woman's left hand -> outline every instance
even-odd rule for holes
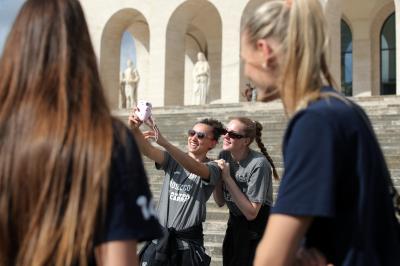
[[[216,160],[217,163],[222,172],[222,176],[223,180],[225,180],[230,177],[230,168],[229,163],[227,163],[224,159],[223,159]]]

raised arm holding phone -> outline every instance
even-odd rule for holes
[[[214,148],[223,130],[222,124],[218,121],[211,119],[205,119],[201,120],[188,130],[187,145],[188,152],[182,151],[173,145],[158,131],[157,143],[165,149],[165,152],[153,146],[148,140],[155,138],[156,134],[152,125],[149,131],[142,132],[139,128],[143,123],[139,117],[141,110],[135,109],[129,119],[129,124],[143,154],[156,163],[156,168],[164,171],[165,173],[159,204],[157,210],[159,219],[165,230],[165,238],[148,243],[141,252],[141,262],[152,263],[156,258],[155,254],[156,250],[161,251],[164,255],[163,265],[209,265],[211,259],[205,254],[202,224],[206,215],[206,202],[210,197],[215,185],[220,177],[220,170],[217,164],[207,157],[208,151]]]

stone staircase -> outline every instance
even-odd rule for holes
[[[281,151],[281,145],[284,131],[288,121],[284,114],[281,102],[277,101],[268,104],[260,103],[218,104],[213,105],[176,107],[154,108],[153,113],[158,126],[165,137],[182,150],[186,150],[187,137],[186,132],[197,121],[202,118],[211,117],[219,120],[225,124],[232,118],[238,116],[246,116],[261,123],[264,127],[262,139],[280,174],[283,170]],[[400,96],[379,96],[353,99],[365,109],[372,122],[382,148],[396,187],[400,188]],[[226,207],[219,208],[211,197],[207,204],[207,218],[204,224],[205,244],[208,253],[212,258],[211,266],[222,265],[222,243],[225,232],[228,213]],[[155,169],[152,161],[144,157],[144,162],[155,200],[158,201],[164,173]],[[221,140],[216,148],[210,152],[211,157],[216,158],[218,153],[221,149]],[[114,113],[126,122],[128,112],[123,110]],[[280,183],[274,181],[275,194]],[[258,151],[256,146],[252,147]]]

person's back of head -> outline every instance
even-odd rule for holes
[[[70,265],[74,263],[84,264],[92,247],[93,234],[107,195],[108,177],[112,145],[112,119],[103,94],[98,72],[96,60],[83,12],[78,0],[27,0],[18,15],[7,40],[0,63],[0,238],[0,265]]]
[[[263,39],[273,39],[279,43],[279,51],[276,51],[276,58],[269,67],[277,69],[279,74],[279,84],[280,94],[287,111],[291,114],[308,103],[311,100],[319,96],[319,90],[325,81],[332,86],[334,82],[329,71],[327,63],[328,45],[327,30],[324,12],[319,0],[273,0],[267,2],[258,9],[248,20],[244,25],[243,32],[247,38],[248,42],[255,47],[258,40]]]

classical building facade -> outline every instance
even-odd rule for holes
[[[246,17],[266,0],[138,0],[82,0],[96,52],[98,56],[101,74],[112,108],[118,108],[118,95],[121,40],[123,32],[127,31],[134,37],[136,46],[136,60],[141,79],[138,90],[138,98],[151,101],[154,106],[191,105],[192,73],[198,51],[205,54],[211,68],[210,87],[208,103],[233,103],[243,101],[242,92],[247,81],[242,74],[240,58],[240,32],[241,26]],[[363,96],[386,94],[400,94],[400,88],[396,87],[400,74],[399,57],[400,53],[396,54],[397,43],[400,43],[400,34],[396,34],[400,19],[396,19],[400,6],[400,0],[321,0],[326,13],[331,41],[330,65],[336,79],[348,95]]]

